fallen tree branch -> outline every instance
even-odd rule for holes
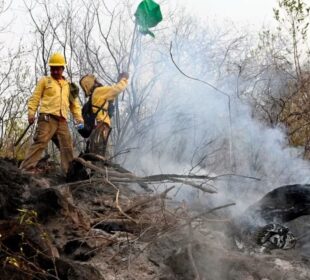
[[[129,172],[124,173],[109,169],[107,167],[104,169],[97,166],[81,158],[74,159],[79,162],[86,167],[91,169],[101,174],[106,178],[109,178],[108,182],[121,183],[135,183],[139,184],[146,183],[150,183],[167,181],[175,183],[181,183],[192,187],[200,190],[204,192],[213,194],[218,192],[215,187],[206,187],[193,181],[187,180],[183,180],[181,179],[204,180],[214,180],[222,176],[237,176],[244,177],[246,176],[232,174],[222,175],[211,177],[207,175],[190,175],[168,174],[160,174],[143,177],[139,177]],[[260,180],[260,179],[252,177],[245,177],[251,179]],[[143,189],[148,190],[147,187]]]
[[[190,218],[186,224],[180,225],[183,226],[195,220],[196,219],[201,217],[207,214],[209,214],[215,211],[226,208],[233,206],[237,205],[235,204],[237,203],[231,203],[227,204],[213,208],[198,214]]]
[[[192,186],[192,187],[200,190],[204,192],[211,193],[217,193],[217,192],[214,187],[214,189],[204,187],[201,185],[199,185],[193,182],[183,180],[175,179],[172,181],[182,183],[188,185]]]
[[[230,173],[226,174],[221,174],[216,176],[200,175],[190,175],[170,174],[160,174],[152,175],[145,177],[142,178],[147,179],[148,179],[152,181],[159,181],[167,179],[176,178],[181,178],[198,179],[215,180],[221,177],[230,176],[238,177],[260,181],[262,179],[258,178],[249,176]]]
[[[192,179],[199,179],[210,180],[215,179],[207,175],[189,175],[171,174],[154,174],[156,175],[152,175],[144,177],[143,178],[144,180],[157,181],[169,180],[177,178]]]
[[[84,165],[84,166],[89,168],[101,174],[106,175],[107,175],[107,171],[85,160],[81,158],[76,158],[75,160],[79,162]],[[109,170],[109,176],[116,176],[119,178],[136,178],[136,176],[131,173],[119,173],[121,172],[113,171]]]
[[[147,198],[141,201],[137,202],[130,206],[125,209],[124,212],[129,212],[133,210],[135,208],[142,206],[151,202],[155,200],[165,198],[168,193],[169,192],[174,188],[176,187],[174,185],[163,192],[157,195],[150,197]]]
[[[217,191],[215,189],[215,187],[211,188],[207,188],[201,185],[202,184],[197,184],[194,182],[193,182],[186,180],[173,179],[173,178],[169,180],[154,181],[143,179],[145,178],[131,179],[126,179],[122,178],[110,177],[110,180],[116,183],[136,183],[138,184],[142,182],[150,184],[155,183],[160,183],[158,182],[165,183],[163,182],[174,183],[181,183],[185,185],[187,185],[200,190],[204,192],[211,193],[217,193]]]
[[[262,180],[259,178],[236,174],[223,174],[215,176],[201,175],[191,175],[169,174],[157,174],[144,177],[139,177],[126,170],[128,172],[120,172],[113,170],[109,170],[109,176],[112,177],[114,176],[118,178],[130,178],[138,180],[139,182],[143,181],[144,182],[153,181],[174,180],[179,178],[190,179],[196,179],[215,180],[219,178],[220,177],[228,176],[232,176],[250,179],[257,180]],[[107,174],[105,170],[81,158],[74,159],[78,161],[82,164],[87,167],[104,175]]]
[[[184,177],[184,175],[176,175],[173,177],[170,175],[156,175],[145,177],[138,177],[134,175],[131,173],[122,173],[115,171],[108,170],[107,167],[105,170],[89,162],[88,162],[81,158],[77,158],[76,160],[85,166],[103,175],[107,178],[108,176],[110,182],[136,183],[147,182],[159,181],[168,180],[175,182],[182,183],[191,186],[200,190],[204,192],[212,193],[216,193],[217,192],[213,189],[208,189],[200,185],[193,183],[195,182],[186,181],[175,178],[176,177],[187,178],[189,177]],[[195,178],[195,177],[190,176],[190,177]]]

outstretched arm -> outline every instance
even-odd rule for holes
[[[125,90],[128,85],[128,80],[129,76],[128,73],[124,72],[120,74],[118,78],[118,82],[115,84],[110,86],[110,90],[107,93],[106,99],[113,99],[123,91]]]

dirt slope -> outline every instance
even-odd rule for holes
[[[263,254],[251,249],[238,249],[231,231],[232,225],[227,208],[210,210],[203,213],[192,212],[186,204],[171,204],[169,197],[169,188],[163,193],[148,192],[145,185],[140,186],[127,178],[134,178],[133,174],[129,175],[127,171],[121,172],[119,167],[108,165],[98,167],[96,174],[90,179],[71,183],[67,183],[56,173],[51,172],[42,176],[30,176],[19,171],[14,163],[0,159],[0,245],[1,279],[71,279],[100,279],[196,279],[215,280],[236,279],[240,280],[265,279],[310,279],[308,244],[307,226],[309,219],[307,215],[290,223],[292,229],[300,231],[295,234],[301,237],[293,250],[274,250]]]

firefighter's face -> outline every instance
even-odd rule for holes
[[[50,67],[51,76],[55,79],[61,79],[63,74],[64,68],[63,66],[54,66]]]

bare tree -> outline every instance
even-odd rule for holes
[[[46,66],[48,57],[53,50],[61,50],[69,63],[67,71],[71,79],[77,81],[84,75],[88,73],[94,73],[103,83],[110,84],[116,82],[118,75],[121,71],[127,71],[130,65],[130,86],[123,95],[122,100],[116,99],[116,111],[112,136],[115,149],[117,153],[124,148],[131,134],[139,134],[144,128],[139,125],[140,119],[146,117],[146,108],[144,104],[156,81],[156,76],[142,84],[137,72],[143,67],[141,44],[143,44],[140,35],[135,32],[132,15],[128,13],[131,9],[128,3],[119,2],[114,4],[107,5],[104,1],[78,2],[73,3],[68,1],[59,6],[50,5],[49,1],[33,1],[31,6],[26,6],[31,17],[36,36],[34,47],[38,68],[36,72],[46,74]],[[81,96],[81,102],[85,97]]]
[[[24,127],[24,123],[23,114],[25,110],[25,102],[29,93],[27,90],[31,82],[28,65],[23,61],[28,52],[23,46],[21,42],[17,40],[15,48],[7,48],[5,41],[0,41],[0,61],[2,66],[0,72],[0,152],[1,156],[14,156],[15,151],[13,145],[20,133]],[[0,15],[4,16],[13,2],[10,1],[0,1]],[[0,33],[10,32],[12,21],[9,22],[0,27]]]

